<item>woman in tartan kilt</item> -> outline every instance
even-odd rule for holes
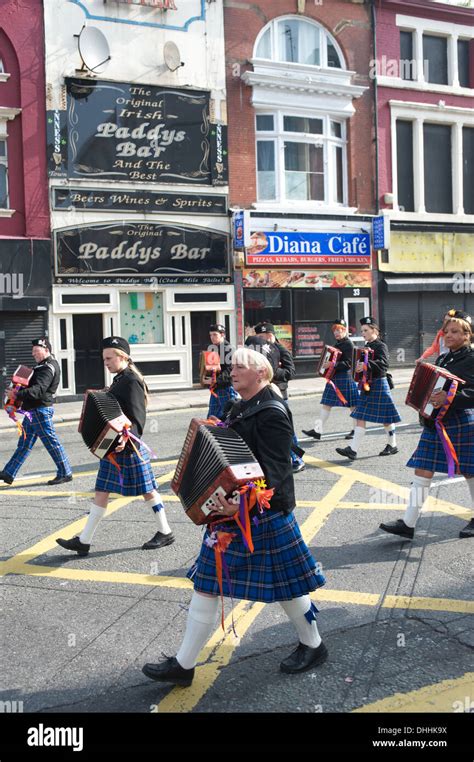
[[[269,361],[259,352],[246,347],[237,349],[233,358],[232,381],[242,400],[231,406],[226,421],[246,442],[261,465],[268,487],[275,489],[266,510],[261,514],[256,507],[250,511],[253,553],[232,517],[237,513],[239,500],[219,497],[217,511],[224,520],[215,525],[220,534],[232,540],[225,543],[221,558],[228,573],[219,577],[216,562],[217,553],[212,544],[216,532],[212,524],[207,529],[198,559],[188,574],[194,583],[194,590],[188,614],[185,635],[177,655],[157,664],[145,664],[143,673],[157,681],[189,686],[194,678],[194,668],[200,652],[216,626],[219,606],[219,594],[254,601],[279,603],[296,628],[299,638],[297,649],[280,664],[281,671],[292,674],[302,672],[317,666],[327,659],[327,650],[320,637],[315,619],[316,609],[308,594],[326,583],[303,539],[293,513],[295,505],[294,484],[290,453],[293,433],[291,414],[281,402],[281,397],[270,387],[273,371]]]
[[[348,328],[345,320],[341,318],[333,322],[332,329],[336,340],[333,346],[342,352],[342,356],[335,366],[335,372],[332,381],[345,399],[345,403],[340,399],[331,384],[327,383],[320,402],[320,414],[313,429],[303,431],[303,433],[315,439],[320,440],[326,422],[333,407],[349,407],[352,413],[355,409],[359,399],[359,392],[356,384],[351,375],[352,361],[354,346],[348,335]],[[344,438],[352,439],[355,430],[353,430]]]
[[[366,342],[365,346],[373,350],[373,354],[368,363],[372,376],[369,391],[361,390],[357,406],[350,416],[356,420],[353,444],[345,448],[336,448],[336,452],[347,457],[351,460],[355,460],[363,437],[365,433],[366,422],[382,423],[386,431],[388,440],[386,446],[378,455],[385,456],[396,454],[398,450],[396,446],[395,423],[402,421],[391,396],[387,376],[389,365],[389,355],[387,345],[379,338],[380,330],[374,318],[369,315],[360,319],[362,334]],[[363,372],[363,365],[360,361],[354,371]]]
[[[459,464],[459,471],[466,479],[474,508],[474,349],[471,344],[473,339],[471,316],[462,311],[452,309],[444,326],[444,342],[449,351],[438,357],[435,364],[446,369],[466,382],[459,385],[453,400],[443,419],[446,431],[456,452]],[[385,531],[409,539],[413,539],[417,520],[423,505],[428,496],[432,478],[435,472],[448,473],[448,460],[439,435],[432,421],[420,416],[424,429],[416,449],[406,465],[416,468],[410,492],[408,505],[403,519],[381,524],[380,528]],[[446,403],[447,391],[440,390],[433,394],[430,401],[435,408],[440,408]],[[460,538],[474,537],[474,517],[459,533]]]
[[[95,499],[92,504],[85,528],[80,535],[69,539],[58,538],[56,542],[65,549],[75,551],[81,556],[88,555],[93,536],[106,511],[110,493],[116,493],[125,496],[143,496],[145,502],[154,512],[157,519],[158,530],[151,540],[142,545],[142,549],[155,549],[175,542],[167,521],[165,511],[152,470],[149,456],[145,447],[139,441],[132,445],[133,439],[127,440],[122,439],[114,454],[115,464],[107,459],[101,459],[95,487]],[[130,357],[130,346],[123,337],[110,336],[102,341],[104,364],[111,373],[116,374],[109,391],[118,401],[123,412],[132,423],[131,432],[138,439],[142,436],[146,419],[146,408],[148,400],[148,392],[146,384]]]

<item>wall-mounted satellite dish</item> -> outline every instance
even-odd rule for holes
[[[104,34],[97,27],[83,27],[79,35],[75,35],[78,39],[78,48],[82,63],[81,70],[87,69],[93,73],[102,73],[106,67],[108,62],[111,58],[108,42]]]
[[[164,61],[168,69],[173,72],[179,68],[185,65],[181,60],[180,52],[177,45],[173,41],[169,41],[165,43],[163,50]]]

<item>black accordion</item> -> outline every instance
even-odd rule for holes
[[[100,459],[106,458],[117,447],[121,435],[125,427],[131,427],[131,421],[124,415],[116,398],[108,391],[86,390],[78,429],[86,445],[94,455]]]
[[[219,494],[225,497],[230,495],[234,490],[250,481],[264,478],[263,472],[257,460],[243,439],[233,429],[208,424],[199,419],[192,418],[171,485],[173,492],[178,495],[187,514],[196,525],[204,524],[221,515],[214,512],[216,505],[214,497]]]

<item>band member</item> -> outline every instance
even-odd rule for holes
[[[365,346],[372,349],[374,353],[368,364],[372,375],[369,391],[362,390],[355,410],[350,414],[356,421],[353,444],[345,448],[336,448],[336,452],[347,457],[351,460],[355,460],[364,434],[367,421],[382,423],[386,431],[388,440],[386,446],[378,455],[385,456],[392,455],[398,452],[396,444],[395,423],[402,421],[391,396],[390,389],[387,379],[387,373],[389,366],[389,354],[387,345],[380,338],[380,330],[374,318],[369,315],[360,319],[361,331],[365,341]],[[363,363],[359,362],[355,372],[363,372]]]
[[[151,540],[142,545],[142,549],[155,549],[174,543],[174,537],[168,524],[165,511],[152,470],[148,452],[142,444],[136,443],[134,448],[131,441],[126,441],[122,438],[114,454],[117,465],[106,459],[101,459],[95,487],[95,499],[92,504],[85,528],[80,535],[69,539],[58,538],[56,542],[65,549],[75,551],[81,556],[88,555],[93,536],[106,511],[110,493],[117,493],[126,496],[143,496],[146,504],[154,511],[157,522],[158,530]],[[136,437],[141,438],[145,426],[148,391],[145,381],[130,357],[130,346],[123,337],[110,336],[102,341],[103,357],[104,363],[109,372],[116,375],[108,391],[117,399],[123,412],[132,423],[131,431]]]
[[[446,431],[454,447],[459,463],[459,471],[466,478],[471,498],[472,505],[474,510],[474,350],[471,344],[473,337],[471,316],[460,310],[451,310],[444,328],[444,340],[448,351],[438,357],[435,364],[448,370],[465,381],[464,385],[459,385],[455,396],[443,419]],[[435,472],[448,473],[448,462],[440,437],[432,421],[420,416],[424,429],[416,449],[407,465],[416,469],[410,492],[408,505],[404,517],[393,522],[380,524],[380,528],[386,532],[413,540],[417,520],[424,503],[428,496],[432,478]],[[440,390],[433,394],[430,401],[435,408],[441,408],[446,401],[447,391]],[[459,533],[460,538],[474,537],[474,517]]]
[[[260,463],[268,485],[275,489],[269,508],[261,514],[254,508],[250,515],[258,514],[258,522],[251,521],[254,552],[249,552],[236,523],[231,518],[239,508],[232,499],[219,498],[219,514],[230,519],[216,525],[225,533],[231,532],[235,535],[222,556],[228,573],[222,581],[224,595],[251,601],[278,602],[298,630],[299,644],[295,651],[279,665],[284,673],[300,673],[317,666],[327,658],[327,650],[320,637],[315,619],[316,609],[308,594],[325,583],[324,579],[302,537],[293,512],[295,505],[294,483],[289,454],[293,432],[290,416],[276,392],[271,389],[272,367],[260,352],[244,347],[236,350],[233,358],[232,381],[243,399],[232,406],[227,422],[246,442]],[[194,668],[200,652],[216,626],[219,604],[219,587],[214,550],[210,546],[212,542],[212,525],[207,529],[198,559],[188,575],[194,582],[194,590],[189,610],[184,638],[176,656],[158,664],[146,664],[143,668],[144,674],[157,681],[189,686],[194,678]],[[256,409],[266,402],[271,404],[257,413]]]
[[[302,431],[308,436],[320,440],[326,423],[333,407],[349,407],[352,413],[358,403],[359,395],[357,385],[351,376],[352,360],[354,346],[348,335],[348,328],[345,320],[341,318],[334,321],[332,328],[335,339],[334,347],[343,353],[335,367],[335,373],[332,380],[347,402],[342,402],[331,385],[327,383],[321,399],[319,417],[316,421],[313,429]],[[354,434],[353,429],[344,439],[352,439]],[[327,368],[328,364],[323,367]]]
[[[211,390],[208,413],[208,417],[212,416],[221,417],[225,406],[228,401],[236,399],[236,393],[232,386],[230,375],[232,367],[232,348],[225,336],[225,327],[221,324],[214,324],[209,327],[209,334],[211,343],[219,354],[221,369],[217,373],[215,386]]]
[[[274,370],[273,383],[277,385],[281,392],[283,401],[286,406],[289,406],[288,393],[288,382],[295,377],[296,371],[292,355],[289,350],[280,343],[276,337],[275,330],[272,324],[268,322],[258,323],[254,328],[255,335],[263,338],[277,350],[278,365]],[[300,455],[293,449],[291,450],[292,466],[294,473],[302,472],[305,468],[304,461]],[[295,449],[300,450],[298,440],[295,433],[293,435],[293,444]]]
[[[450,316],[449,310],[444,316],[442,326],[438,331],[432,344],[425,350],[417,361],[418,362],[425,360],[432,356],[437,357],[442,355],[449,351],[444,342],[444,330],[446,322]]]
[[[71,466],[65,451],[58,438],[53,423],[53,407],[54,397],[60,381],[60,369],[58,363],[51,353],[52,348],[48,338],[42,337],[32,342],[32,355],[36,362],[33,374],[27,387],[18,391],[16,395],[16,401],[21,403],[21,409],[29,413],[23,419],[23,432],[20,436],[14,454],[0,473],[0,479],[8,484],[12,484],[18,472],[30,453],[38,437],[43,443],[57,468],[57,475],[46,484],[55,485],[71,481],[73,477]]]

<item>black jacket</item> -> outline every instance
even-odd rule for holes
[[[274,399],[281,402],[280,396],[269,387],[265,388],[250,400],[246,401],[241,400],[233,404],[228,415],[227,420],[235,431],[244,439],[262,467],[268,488],[274,488],[275,492],[271,500],[271,510],[289,513],[295,508],[295,498],[293,474],[290,455],[293,433],[293,427],[290,413],[272,409],[267,409],[246,419],[239,420],[239,414],[261,402]]]
[[[145,426],[146,418],[145,393],[143,385],[137,375],[130,368],[126,368],[122,371],[117,373],[108,391],[117,399],[124,414],[129,418],[132,423],[132,432],[137,436],[141,437]]]
[[[273,380],[281,391],[284,399],[288,399],[288,382],[295,377],[296,371],[292,355],[291,355],[290,351],[277,341],[272,345],[276,347],[279,353],[279,365],[275,371]]]
[[[59,385],[60,379],[60,369],[57,361],[51,354],[34,367],[34,371],[27,388],[17,393],[17,398],[21,403],[22,409],[27,411],[43,407],[52,407],[54,400],[54,395]]]
[[[474,408],[474,348],[466,346],[453,352],[451,351],[438,357],[435,364],[445,369],[464,380],[466,383],[459,386],[453,401],[445,417],[447,418],[451,412]]]
[[[352,341],[347,337],[336,341],[334,345],[335,348],[342,352],[342,356],[336,364],[335,371],[337,373],[351,370],[352,364],[354,345]]]
[[[378,338],[371,342],[368,342],[364,345],[374,350],[374,354],[372,359],[370,359],[368,364],[374,379],[386,377],[389,366],[389,354],[387,345]]]
[[[226,388],[232,385],[231,375],[232,365],[232,345],[225,339],[220,345],[212,345],[219,355],[220,360],[221,370],[216,373],[216,388]]]

